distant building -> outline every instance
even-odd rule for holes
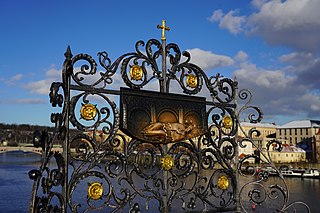
[[[245,156],[254,154],[260,156],[261,160],[265,160],[263,155],[268,157],[267,149],[267,143],[272,140],[278,140],[283,144],[281,152],[275,150],[276,144],[272,144],[269,148],[269,152],[271,160],[276,163],[289,163],[311,161],[313,151],[311,142],[316,140],[320,143],[320,128],[314,128],[319,124],[314,121],[310,121],[308,126],[308,122],[293,122],[286,124],[282,126],[278,126],[272,123],[260,123],[254,124],[247,122],[241,122],[242,132],[240,128],[238,132],[239,139],[249,136],[249,132],[252,128],[260,132],[260,134],[253,133],[252,138],[254,143],[249,142],[245,142],[246,147],[244,148],[239,147],[239,157],[241,158]],[[289,143],[297,139],[295,137],[303,140],[297,140],[297,143]],[[263,152],[261,154],[258,148]],[[260,163],[256,161],[255,163]],[[300,136],[300,132],[302,135]]]
[[[241,122],[240,126],[241,124],[242,131],[239,126],[238,135],[239,139],[248,137],[249,131],[252,129],[258,130],[260,134],[253,132],[252,137],[254,144],[250,142],[244,142],[245,147],[244,148],[240,147],[239,148],[239,157],[242,158],[247,155],[251,155],[254,154],[260,156],[260,152],[258,151],[258,147],[260,150],[264,148],[265,150],[267,142],[273,139],[274,139],[277,127],[277,125],[273,123],[259,123],[255,124],[247,122]],[[252,160],[248,162],[253,163],[254,163],[252,158]],[[258,163],[260,162],[255,162]]]
[[[272,123],[256,123],[245,122],[241,122],[241,126],[244,131],[244,132],[248,133],[250,129],[255,128],[260,132],[260,135],[253,135],[255,139],[272,138],[276,137],[275,136],[276,130],[278,126],[276,124]],[[237,134],[241,137],[243,137],[245,136],[243,132],[239,130],[239,134]]]
[[[278,127],[276,133],[276,138],[277,138],[286,144],[288,144],[291,146],[295,146],[303,149],[306,153],[306,160],[310,162],[315,162],[319,159],[320,143],[320,121],[314,120],[295,120],[297,121],[292,121],[283,125]]]
[[[281,152],[277,151],[270,151],[270,155],[272,162],[277,163],[286,163],[305,162],[306,160],[306,151],[305,151],[301,148],[287,144],[283,144],[283,148],[282,148]]]

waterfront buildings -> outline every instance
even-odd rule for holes
[[[302,149],[302,148],[287,144],[283,144],[283,148],[282,148],[281,152],[276,151],[272,151],[270,152],[270,156],[273,162],[276,163],[290,163],[305,162],[306,160],[306,151]]]
[[[310,162],[317,162],[320,158],[320,121],[312,120],[297,120],[285,124],[280,126],[274,125],[276,124],[264,123],[253,124],[246,122],[242,122],[241,125],[243,131],[239,131],[239,136],[240,138],[245,136],[243,132],[248,133],[250,129],[254,128],[262,134],[253,134],[254,144],[246,143],[247,146],[244,148],[239,148],[240,157],[250,154],[256,153],[254,154],[262,154],[255,152],[257,147],[263,150],[264,154],[266,154],[267,143],[272,140],[276,140],[280,141],[283,145],[281,152],[277,151],[276,148],[277,147],[275,143],[269,147],[270,156],[273,162],[278,163]]]
[[[314,120],[295,120],[297,121],[292,121],[283,125],[278,127],[276,133],[276,138],[278,138],[291,146],[299,147],[306,151],[306,160],[309,162],[317,162],[320,158],[319,154],[320,148],[320,121]]]

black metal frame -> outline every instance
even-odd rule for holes
[[[50,102],[53,107],[62,107],[61,113],[52,113],[51,120],[55,125],[55,133],[51,138],[47,132],[35,132],[34,145],[43,148],[42,164],[39,168],[29,172],[29,176],[34,182],[29,212],[78,212],[102,209],[103,212],[143,212],[155,206],[157,211],[166,212],[177,209],[181,211],[202,211],[209,210],[214,212],[229,211],[248,211],[248,204],[264,205],[276,201],[276,211],[283,212],[297,205],[301,205],[309,212],[309,208],[306,204],[299,202],[288,204],[288,190],[280,173],[279,180],[285,185],[268,183],[268,172],[260,171],[256,180],[252,178],[254,173],[247,176],[242,173],[244,162],[249,158],[260,158],[255,155],[247,156],[239,161],[238,145],[243,147],[245,142],[251,143],[262,151],[253,140],[253,135],[260,133],[253,129],[243,138],[238,138],[238,129],[243,131],[240,125],[239,114],[249,109],[255,111],[248,116],[249,122],[256,123],[261,121],[262,113],[259,108],[251,105],[251,93],[247,90],[238,91],[238,82],[227,78],[223,78],[220,74],[210,77],[198,66],[190,62],[191,55],[187,52],[181,52],[178,45],[172,43],[165,45],[154,38],[145,43],[139,40],[135,46],[135,52],[124,54],[112,63],[106,52],[98,53],[99,63],[105,71],[97,72],[98,65],[92,57],[86,54],[80,54],[73,56],[69,47],[66,51],[62,74],[62,82],[53,82],[50,89]],[[210,93],[210,99],[207,103],[207,117],[209,124],[209,131],[200,137],[178,142],[168,145],[149,143],[129,138],[119,131],[120,115],[117,104],[111,98],[120,94],[119,90],[110,88],[118,76],[119,69],[123,81],[127,87],[133,90],[140,90],[152,82],[158,81],[161,92],[169,93],[170,84],[173,80],[178,83],[182,93],[189,95],[198,94],[205,89]],[[79,105],[93,102],[99,103],[95,120],[87,121],[78,116]],[[87,187],[94,182],[102,183],[104,191],[100,198],[94,199],[87,194]],[[143,71],[143,78],[139,81],[130,78],[129,72],[131,65],[140,65]],[[165,171],[161,166],[161,159],[168,155],[174,158],[174,167]],[[62,141],[64,153],[53,153],[51,149],[55,140]],[[195,87],[188,87],[185,80],[190,73],[199,81]],[[169,62],[169,68],[159,69],[158,64],[160,60]],[[221,177],[227,178],[227,187],[223,188],[218,183]],[[274,142],[281,150],[281,143],[272,140],[267,146],[267,151]],[[266,164],[274,167],[270,157],[265,155]],[[225,117],[229,118],[229,128],[223,124]],[[247,181],[243,186],[239,185],[240,177]],[[106,135],[98,140],[96,134]],[[237,100],[245,102],[241,107]],[[92,134],[83,134],[90,130]],[[83,61],[81,66],[76,65]]]

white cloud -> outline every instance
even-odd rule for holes
[[[234,57],[236,61],[242,62],[247,60],[248,58],[248,54],[245,52],[241,50],[240,50],[235,57]]]
[[[303,73],[307,70],[313,67],[320,59],[315,57],[312,53],[300,52],[294,52],[292,53],[283,55],[279,57],[279,59],[282,63],[286,64],[290,64],[289,65],[286,69],[291,72],[298,73]]]
[[[18,81],[22,79],[23,75],[22,74],[18,74],[14,76],[9,80],[14,81]]]
[[[320,110],[320,101],[317,102],[319,103],[313,104],[312,102],[311,106],[311,110],[314,111],[319,112]]]
[[[207,19],[211,22],[219,21],[223,18],[224,14],[222,10],[220,8],[219,10],[215,10],[212,15],[212,16]]]
[[[36,81],[30,82],[22,86],[24,88],[28,90],[29,90],[30,93],[35,94],[48,95],[50,90],[50,85],[51,87],[52,82],[61,81],[61,75],[62,71],[54,68],[50,68],[45,74],[45,79],[40,80]]]
[[[49,94],[49,91],[52,81],[53,80],[47,79],[43,80],[41,80],[33,82],[28,83],[24,86],[22,86],[31,92],[31,93],[36,94],[40,94],[45,95]]]
[[[320,97],[319,95],[311,94],[306,94],[302,96],[301,97],[299,100],[300,102],[304,103],[307,108],[308,111],[311,111],[311,113],[315,113],[315,114],[320,112]]]
[[[308,69],[306,69],[298,73],[290,72],[288,73],[286,68],[282,69],[268,70],[257,67],[255,64],[251,64],[247,62],[239,63],[239,68],[234,73],[234,74],[239,82],[239,89],[246,88],[252,91],[254,104],[253,105],[261,106],[264,112],[264,114],[273,119],[278,116],[302,116],[305,118],[311,118],[318,117],[320,110],[320,94],[318,93],[320,86],[314,86],[319,84],[313,83],[307,76],[311,73],[319,76],[317,77],[313,76],[314,79],[320,79],[319,74],[315,74]],[[290,65],[291,61],[296,63],[300,60],[290,60],[296,57],[287,55],[282,57],[282,59],[288,59],[287,63]],[[320,80],[313,80],[316,81],[320,81]]]
[[[239,12],[235,10],[230,11],[226,14],[223,13],[222,10],[218,10],[214,11],[212,16],[207,19],[212,22],[219,21],[219,26],[220,28],[229,30],[232,34],[237,34],[243,31],[242,26],[242,25],[245,21],[245,16],[237,16],[235,15]]]
[[[234,64],[234,63],[233,59],[227,56],[214,54],[210,51],[208,51],[202,50],[198,48],[194,48],[194,49],[187,50],[191,55],[191,62],[198,65],[198,66],[204,70],[208,70],[213,68],[217,68],[225,66],[230,66]]]
[[[257,69],[256,65],[245,62],[245,63],[240,64],[240,69],[236,70],[234,73],[238,80],[243,80],[250,84],[251,85],[257,86],[263,88],[275,90],[273,89],[283,89],[287,87],[290,83],[295,80],[295,77],[289,76],[286,75],[283,71],[279,70],[269,70]]]
[[[54,68],[52,68],[48,70],[45,74],[46,78],[47,77],[58,79],[61,77],[62,73],[62,71]]]
[[[219,25],[222,29],[226,29],[230,31],[233,34],[237,34],[243,31],[242,25],[245,21],[245,16],[236,16],[234,15],[238,12],[234,11],[230,11],[222,18]]]
[[[256,11],[246,16],[237,15],[238,10],[230,10],[228,13],[224,14],[222,10],[216,10],[208,20],[212,22],[219,22],[219,27],[228,31],[233,34],[244,32],[248,35],[256,35],[260,36],[270,44],[279,45],[283,45],[302,51],[319,51],[320,41],[320,15],[319,11],[320,5],[320,0],[273,0],[269,1],[259,0],[253,0],[251,3],[254,7]]]
[[[313,53],[299,52],[291,52],[293,53],[286,54],[279,57],[279,59],[281,62],[285,62],[295,64],[293,65],[298,65],[302,63],[304,64],[309,63],[313,63],[311,62],[315,60]]]
[[[260,9],[262,6],[267,0],[252,0],[251,4],[255,7],[255,8]]]
[[[254,11],[244,17],[234,12],[235,10],[228,11],[216,10],[209,21],[219,23],[219,27],[223,29],[227,29],[230,33],[235,34],[242,32],[248,36],[260,36],[269,44],[282,46],[286,46],[296,51],[283,55],[279,57],[280,67],[271,69],[265,69],[254,64],[248,62],[248,56],[245,52],[239,51],[234,59],[238,68],[234,73],[239,83],[239,87],[246,88],[252,91],[254,104],[262,107],[265,114],[270,118],[288,116],[311,118],[319,117],[320,109],[320,59],[319,55],[320,37],[320,14],[318,10],[320,7],[320,1],[316,0],[252,0],[251,4]],[[238,24],[222,25],[227,19],[227,13],[235,21],[237,16],[241,21],[235,22],[229,22]]]
[[[318,57],[310,53],[300,52],[295,52],[293,53],[292,53],[280,56],[279,60],[287,66],[284,69],[292,74],[296,75],[298,80],[297,84],[306,86],[311,90],[309,91],[316,90],[320,90],[320,57]]]
[[[319,36],[320,30],[320,15],[319,11],[320,5],[320,1],[316,0],[292,0],[282,1],[276,0],[274,1],[269,1],[263,4],[258,12],[251,15],[248,19],[248,26],[252,34],[256,34],[262,36],[268,43],[280,45],[286,45],[295,48],[299,50],[316,51],[320,44],[320,40]]]
[[[0,78],[0,81],[4,82],[6,85],[11,86],[15,86],[17,83],[18,82],[24,77],[24,75],[19,73],[20,74],[17,74],[8,79],[2,78]]]

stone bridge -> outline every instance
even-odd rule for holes
[[[13,151],[17,151],[32,152],[38,154],[42,154],[42,148],[39,147],[39,148],[23,146],[14,146],[16,147],[10,146],[1,146],[0,149],[0,153],[8,152]],[[62,153],[63,149],[59,147],[54,147],[50,150],[54,152],[56,151],[60,151],[58,152]]]

